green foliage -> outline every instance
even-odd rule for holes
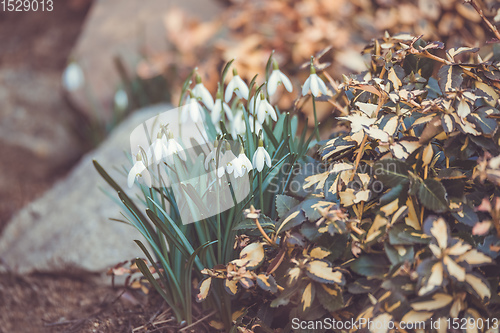
[[[193,278],[200,280],[196,300],[213,309],[218,309],[216,320],[229,330],[232,324],[231,296],[235,296],[242,287],[249,288],[255,285],[270,293],[277,293],[278,286],[273,276],[253,273],[263,262],[265,257],[263,244],[259,242],[250,243],[247,236],[237,238],[237,232],[244,230],[254,237],[266,232],[275,233],[275,222],[269,217],[262,215],[259,222],[242,214],[245,208],[255,205],[272,217],[278,205],[278,212],[286,212],[298,202],[292,198],[275,202],[276,191],[284,191],[298,162],[315,142],[304,131],[298,137],[298,120],[287,113],[281,113],[270,105],[262,87],[257,87],[252,83],[249,90],[251,95],[235,98],[228,113],[223,107],[218,119],[215,106],[212,110],[200,104],[208,102],[202,94],[195,96],[196,87],[190,90],[191,77],[184,83],[180,105],[194,103],[204,115],[208,140],[215,143],[210,154],[200,148],[194,150],[195,155],[183,152],[181,142],[177,142],[168,128],[168,124],[160,124],[159,132],[150,134],[150,147],[141,147],[129,175],[129,187],[138,179],[144,183],[139,185],[143,196],[139,201],[131,199],[125,192],[95,160],[94,165],[101,175],[117,193],[125,213],[125,221],[137,228],[147,241],[147,245],[136,240],[156,274],[151,273],[144,260],[136,260],[138,268],[173,310],[178,322],[192,323]],[[247,197],[237,198],[243,190],[236,178],[249,176],[250,193]],[[181,217],[187,212],[194,218],[195,223],[183,224]],[[199,178],[209,170],[215,171],[216,179]],[[232,190],[229,197],[220,195],[222,186],[227,186]],[[254,164],[243,165],[239,157],[254,158]],[[231,66],[231,62],[223,69],[220,87]],[[237,246],[243,247],[239,259],[235,259]],[[176,196],[175,190],[181,191],[189,201]],[[269,154],[270,164],[263,158],[259,165],[258,158]],[[224,103],[220,90],[216,103]],[[259,108],[257,97],[260,103],[268,103],[265,109]],[[210,212],[221,211],[220,207],[231,207],[215,215]],[[220,267],[231,260],[231,264],[225,270]],[[193,109],[187,109],[189,116],[193,116]],[[159,156],[165,151],[169,151],[171,155]],[[259,149],[265,152],[255,158]],[[172,188],[171,183],[179,184],[177,189]],[[220,279],[232,276],[223,283]],[[153,160],[162,160],[156,166]],[[254,108],[251,114],[245,110]],[[203,274],[209,274],[209,278],[203,278]]]
[[[351,131],[319,143],[316,161],[304,160],[285,192],[275,198],[277,216],[273,219],[253,211],[248,212],[255,220],[248,229],[261,223],[266,236],[251,244],[264,243],[266,259],[258,266],[252,266],[250,280],[259,275],[274,276],[278,292],[266,289],[253,296],[289,314],[289,323],[296,317],[305,320],[333,317],[342,320],[365,318],[376,321],[410,322],[454,318],[497,318],[500,314],[500,287],[498,278],[500,245],[500,200],[498,196],[500,181],[500,133],[498,129],[500,86],[500,63],[483,60],[475,54],[479,49],[461,48],[448,50],[444,59],[430,53],[443,48],[442,42],[427,43],[406,34],[374,41],[365,51],[373,56],[369,71],[346,78],[341,86],[349,104],[349,114],[338,118],[350,127]],[[231,281],[231,274],[225,273],[220,277]],[[290,186],[297,183],[301,185],[300,189]],[[427,70],[419,67],[425,61]],[[284,330],[291,331],[290,323]],[[430,63],[435,70],[428,70]]]
[[[299,136],[296,117],[277,112],[276,122],[262,122],[262,129],[257,130],[256,100],[266,90],[251,81],[247,112],[238,113],[246,129],[242,134],[230,130],[233,119],[207,124],[210,139],[216,140],[215,160],[235,148],[224,146],[228,140],[240,141],[245,156],[252,156],[262,147],[270,154],[272,163],[260,171],[248,170],[251,181],[251,196],[227,211],[188,225],[180,224],[179,205],[169,188],[144,189],[146,215],[96,163],[97,169],[116,191],[129,213],[129,221],[141,231],[152,247],[153,256],[139,243],[160,277],[153,277],[143,262],[139,268],[175,311],[178,320],[192,321],[190,312],[192,267],[200,281],[196,300],[212,302],[227,330],[234,323],[242,330],[258,327],[267,332],[280,325],[264,314],[274,310],[277,316],[310,320],[332,317],[342,320],[362,318],[378,321],[408,322],[441,318],[497,318],[500,314],[500,301],[498,273],[500,256],[500,133],[498,129],[500,86],[500,63],[493,61],[498,55],[475,55],[480,50],[463,47],[447,50],[443,59],[433,54],[444,47],[440,42],[428,43],[407,34],[376,40],[364,50],[373,57],[368,71],[346,78],[336,93],[347,101],[349,112],[338,119],[350,127],[350,131],[318,143],[316,156],[305,156],[317,131],[308,137],[306,128]],[[181,161],[176,155],[175,161],[187,175],[199,169],[202,158]],[[199,213],[207,205],[190,184],[182,187],[195,202]],[[232,319],[231,300],[249,309]],[[241,98],[232,104],[233,117],[241,107]],[[223,71],[221,83],[229,70],[229,63]],[[280,326],[286,331],[292,330],[289,324]],[[188,96],[188,82],[182,92]]]

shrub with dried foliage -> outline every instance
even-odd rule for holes
[[[246,212],[246,218],[237,227],[249,240],[243,244],[240,257],[227,265],[204,270],[207,279],[223,279],[227,292],[236,297],[235,303],[253,305],[235,322],[250,332],[270,332],[282,323],[286,332],[293,329],[293,318],[314,323],[332,317],[340,321],[374,322],[373,327],[386,327],[383,331],[361,325],[367,331],[387,332],[392,324],[422,322],[429,329],[432,321],[439,321],[443,327],[461,327],[464,322],[470,327],[488,323],[490,329],[497,329],[500,312],[500,287],[498,275],[500,256],[500,227],[498,202],[500,162],[500,133],[498,129],[500,86],[500,52],[478,55],[478,48],[460,47],[446,50],[443,59],[434,54],[445,47],[440,42],[426,43],[418,37],[402,34],[376,40],[364,50],[372,56],[370,70],[345,78],[340,87],[349,102],[348,114],[338,119],[348,124],[349,130],[320,143],[316,158],[304,158],[285,194],[276,196],[275,205],[279,218],[275,220],[252,208]],[[210,287],[202,282],[201,294],[207,293]]]

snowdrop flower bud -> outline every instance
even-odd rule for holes
[[[307,95],[310,90],[312,94],[314,97],[318,97],[320,90],[323,95],[327,95],[327,89],[325,84],[322,79],[317,76],[316,71],[312,63],[312,59],[311,58],[310,75],[305,82],[302,89],[302,94],[303,96]]]
[[[84,76],[83,72],[81,68],[77,62],[71,62],[65,69],[62,75],[62,83],[65,89],[69,91],[74,91],[80,89],[84,84]]]
[[[129,172],[127,182],[130,189],[133,185],[136,179],[140,179],[144,181],[144,182],[148,187],[152,187],[151,176],[146,166],[147,162],[146,160],[146,165],[143,161],[143,154],[142,152],[138,152],[136,156],[136,162]]]
[[[118,89],[115,94],[114,97],[114,103],[116,108],[120,111],[121,111],[125,110],[128,106],[128,96],[126,92],[122,89]]]
[[[253,160],[252,163],[254,168],[260,173],[263,169],[265,164],[269,167],[271,167],[271,159],[268,153],[264,148],[262,139],[259,139],[259,143],[258,147],[253,156]]]
[[[273,66],[273,70],[270,76],[268,81],[267,86],[268,95],[271,96],[275,93],[279,84],[283,84],[285,88],[288,92],[292,92],[293,88],[292,84],[288,77],[279,70],[279,68],[278,64],[274,59]]]
[[[247,99],[249,94],[249,89],[247,85],[241,78],[237,73],[236,69],[233,69],[233,77],[229,83],[226,88],[225,95],[225,101],[227,104],[230,100],[232,96],[233,92],[241,99]]]
[[[206,107],[210,110],[212,110],[214,106],[214,101],[212,96],[208,90],[203,84],[199,75],[200,74],[196,74],[196,84],[194,88],[193,87],[192,92],[196,99],[201,100]]]

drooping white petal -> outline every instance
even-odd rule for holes
[[[248,158],[244,153],[240,153],[238,156],[239,161],[240,161],[242,168],[242,172],[241,176],[242,176],[246,173],[244,172],[248,172],[253,169],[251,161]]]
[[[270,103],[266,100],[266,113],[271,116],[271,118],[275,121],[277,121],[277,117],[276,112]]]
[[[318,84],[321,92],[322,92],[323,95],[327,95],[328,93],[328,91],[326,85],[322,79],[318,77],[317,78]]]
[[[148,171],[147,171],[146,167],[142,161],[137,161],[131,169],[128,175],[127,180],[128,187],[130,188],[132,187],[134,183],[136,178],[141,176],[143,174],[147,173],[147,176],[149,176],[149,185],[147,186],[151,186],[151,178]]]
[[[239,160],[230,150],[225,153],[223,158],[224,164],[225,167],[228,174],[232,174],[234,172],[235,179],[241,176],[242,176],[242,168],[240,160]]]
[[[173,138],[168,138],[166,146],[164,150],[164,155],[167,160],[168,163],[172,165],[174,163],[173,156],[176,155],[180,158],[185,161],[186,160],[186,156],[183,147]]]
[[[192,91],[193,95],[198,99],[199,99],[204,103],[207,108],[211,110],[214,106],[214,101],[212,96],[208,90],[202,83],[197,83],[199,84],[196,84]]]
[[[201,107],[198,103],[196,99],[192,98],[190,99],[189,108],[189,114],[193,122],[197,122],[201,120],[202,120],[202,113]]]
[[[271,164],[271,159],[269,153],[264,149],[263,148],[264,158],[265,158],[265,162],[270,169],[272,162]]]
[[[325,84],[321,78],[316,74],[312,72],[304,84],[302,91],[302,95],[304,95],[305,96],[308,92],[310,90],[312,95],[315,97],[318,97],[320,90],[322,94],[326,95],[328,92],[327,88]]]
[[[260,172],[263,170],[264,164],[267,164],[268,167],[272,166],[271,165],[271,160],[269,155],[265,149],[263,149],[265,148],[261,146],[259,147],[258,147],[254,154],[252,161],[253,162],[252,164],[255,169]]]
[[[218,178],[222,178],[225,172],[225,168],[224,165],[221,165],[217,170],[217,172]]]
[[[209,163],[214,162],[215,162],[215,157],[216,149],[214,149],[206,156],[204,164],[206,170],[208,170],[209,164]]]
[[[140,176],[144,181],[144,182],[147,187],[151,187],[152,185],[152,181],[151,176],[148,170],[144,170],[141,174]]]
[[[303,86],[302,91],[302,95],[304,96],[308,94],[310,88],[311,76],[309,76],[306,80]]]
[[[280,82],[279,71],[280,70],[273,70],[271,74],[267,83],[267,87],[268,95],[271,96],[275,93]]]
[[[259,123],[263,124],[268,114],[269,115],[270,115],[272,119],[276,121],[277,119],[276,113],[274,109],[270,103],[265,99],[260,99],[260,102],[257,111],[257,119]]]
[[[221,100],[217,99],[214,104],[214,106],[211,111],[211,119],[213,124],[218,124],[221,118],[221,110],[222,112],[221,104]]]
[[[135,181],[137,174],[135,170],[135,165],[134,165],[129,172],[127,180],[128,187],[131,188],[133,185]]]
[[[151,155],[154,163],[157,165],[160,163],[163,158],[164,147],[166,142],[165,143],[164,136],[161,138],[156,138],[150,147],[148,151],[148,155]]]
[[[189,117],[190,109],[190,99],[189,97],[186,101],[186,104],[182,107],[181,112],[181,123],[186,123]]]
[[[239,75],[234,75],[230,82],[228,84],[226,88],[225,95],[225,99],[226,103],[228,103],[232,97],[233,92],[241,99],[247,99],[249,94],[249,89],[247,85],[241,78]]]
[[[235,165],[234,161],[236,160],[236,157],[233,152],[229,150],[224,153],[223,160],[224,167],[225,167],[228,174],[230,174],[234,171]]]
[[[314,97],[317,97],[319,93],[319,87],[317,78],[317,74],[311,74],[310,77],[311,79],[310,84],[310,88],[311,92]]]
[[[255,152],[254,154],[252,163],[254,168],[258,171],[260,172],[262,171],[264,166],[264,162],[263,157],[261,151],[261,147],[259,147]]]
[[[257,121],[261,124],[263,124],[265,120],[266,114],[266,107],[263,100],[261,100],[256,111],[256,113]]]
[[[231,109],[228,105],[227,103],[223,103],[223,108],[225,113],[229,120],[229,121],[233,121],[234,118],[233,113]]]
[[[228,105],[228,104],[224,102],[223,103],[221,99],[217,99],[214,104],[211,114],[212,123],[214,124],[218,124],[222,117],[222,110],[224,110],[224,112],[229,120],[232,122],[234,117],[232,111]]]
[[[248,97],[249,93],[249,89],[246,83],[245,83],[238,75],[233,78],[236,82],[236,86],[237,88],[236,93],[238,96],[239,97],[246,100]]]
[[[243,110],[240,108],[234,118],[233,122],[231,123],[232,127],[232,133],[233,137],[237,138],[237,135],[243,135],[246,131],[246,126],[244,118]]]
[[[184,149],[175,139],[171,139],[172,143],[171,144],[175,145],[175,148],[178,156],[184,161],[186,161],[186,157]]]
[[[274,69],[271,74],[268,81],[267,86],[268,94],[269,96],[273,95],[276,91],[278,86],[280,83],[284,85],[286,90],[290,92],[293,90],[293,86],[292,86],[291,82],[286,75],[285,75],[278,69]]]
[[[232,96],[233,93],[235,88],[235,84],[234,80],[231,80],[228,84],[226,88],[225,95],[225,97],[224,98],[226,103],[227,103],[231,100]]]
[[[280,76],[281,82],[284,86],[285,88],[288,92],[292,92],[293,90],[293,86],[289,78],[284,74],[281,71],[279,72]]]

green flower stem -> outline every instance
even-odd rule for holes
[[[217,194],[217,212],[219,212],[217,215],[217,238],[218,242],[217,247],[218,252],[217,259],[217,264],[222,264],[224,263],[220,261],[223,260],[222,255],[222,240],[221,223],[220,202],[220,196],[218,195],[220,191],[219,184],[220,183],[216,182]]]
[[[264,201],[263,197],[262,182],[263,182],[262,177],[262,172],[259,172],[259,194],[260,206],[263,211],[264,209]]]
[[[316,136],[317,141],[320,141],[319,126],[318,127],[317,115],[316,108],[315,99],[314,95],[310,95],[312,96],[313,107],[314,115],[314,120],[315,126],[314,124]]]

